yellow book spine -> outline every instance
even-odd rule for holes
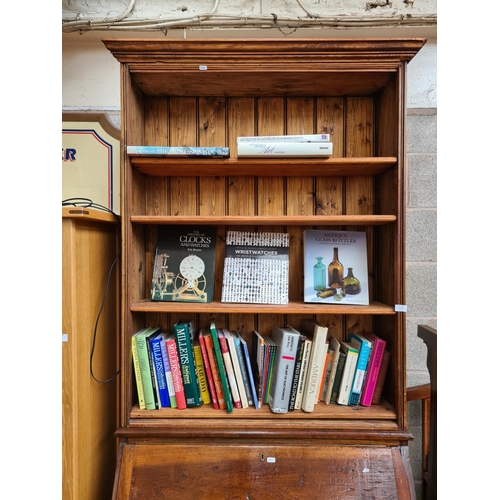
[[[132,354],[137,387],[139,407],[141,409],[146,409],[145,399],[143,387],[142,378],[138,353],[137,349],[136,338],[132,336]]]
[[[211,400],[208,386],[201,348],[198,344],[193,346],[194,354],[195,364],[198,374],[198,378],[201,396],[204,404],[210,404]]]

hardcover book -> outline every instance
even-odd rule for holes
[[[146,405],[144,395],[144,391],[141,372],[141,368],[140,364],[138,351],[137,346],[137,336],[145,332],[148,328],[144,328],[139,331],[132,336],[131,341],[131,347],[133,363],[138,397],[138,403],[140,409],[146,409]]]
[[[340,349],[338,362],[337,367],[335,374],[333,386],[331,395],[329,403],[337,403],[338,395],[343,372],[345,366],[346,354]]]
[[[339,393],[337,399],[337,403],[341,405],[348,405],[358,358],[359,354],[359,350],[351,343],[347,342],[341,342],[341,351],[346,354],[345,364],[342,375],[339,388]]]
[[[328,328],[314,320],[306,318],[301,319],[301,332],[312,340],[311,352],[308,369],[305,380],[304,393],[301,407],[304,412],[313,412],[315,404],[317,403],[318,395],[320,388],[325,359],[325,344],[327,340]]]
[[[361,405],[366,406],[370,406],[372,403],[374,393],[377,380],[380,370],[386,345],[386,341],[371,332],[364,332],[363,335],[373,343],[372,352],[368,366],[365,385],[361,397]]]
[[[154,389],[151,367],[149,354],[148,351],[148,341],[147,336],[152,332],[156,332],[156,328],[148,328],[138,333],[136,338],[136,342],[142,378],[145,402],[147,410],[153,410],[157,408],[155,400]]]
[[[171,408],[177,408],[177,404],[176,400],[175,391],[169,357],[168,355],[166,341],[169,335],[166,335],[164,340],[161,344],[161,349],[164,368],[167,386],[169,395],[170,403]]]
[[[209,359],[208,352],[204,336],[204,332],[202,328],[200,328],[198,335],[199,344],[203,359],[208,386],[212,403],[214,409],[219,409],[219,403],[217,394],[212,373],[212,367]]]
[[[161,328],[152,328],[146,335],[146,345],[149,363],[155,404],[155,409],[161,408],[161,404],[157,378],[151,345],[151,340],[161,334]]]
[[[252,370],[256,387],[259,407],[263,405],[263,390],[262,392],[264,374],[265,354],[265,341],[263,336],[257,331],[255,329],[252,333],[251,360]]]
[[[311,230],[305,230],[303,234],[304,244],[304,302],[365,305],[369,305],[369,292],[366,233],[357,231]]]
[[[271,336],[277,347],[276,352],[275,364],[272,376],[270,390],[269,407],[273,413],[288,413],[290,394],[293,382],[295,362],[297,353],[297,347],[299,340],[300,334],[286,327],[277,327],[275,324],[272,329]]]
[[[388,370],[391,354],[389,351],[385,350],[384,352],[380,369],[376,384],[372,401],[372,405],[376,405],[380,404],[383,388]]]
[[[340,354],[340,342],[336,338],[332,336],[329,340],[329,349],[334,352],[332,363],[331,371],[326,390],[324,400],[325,398],[325,404],[330,404],[331,399],[339,360]]]
[[[173,327],[179,360],[187,407],[196,407],[203,404],[200,392],[198,376],[194,358],[194,354],[189,322],[177,322]]]
[[[367,370],[372,348],[372,342],[362,335],[353,333],[348,333],[348,340],[359,350],[359,354],[349,400],[349,405],[357,405],[359,404]]]
[[[216,393],[216,397],[219,409],[227,409],[226,400],[223,389],[221,375],[219,371],[219,367],[215,353],[215,349],[211,332],[203,333],[204,340],[211,369],[214,386]],[[224,376],[224,372],[222,375]]]
[[[162,157],[166,156],[175,157],[205,157],[209,158],[214,157],[230,157],[230,152],[228,147],[197,147],[193,146],[185,147],[150,146],[127,146],[127,154],[130,156],[157,156]]]
[[[177,409],[181,410],[187,408],[186,400],[183,383],[176,343],[175,334],[172,334],[167,337],[166,342],[167,351],[169,359],[177,405]]]
[[[244,383],[242,369],[236,346],[235,338],[231,332],[227,329],[223,329],[223,332],[226,339],[229,350],[233,368],[237,384],[239,396],[241,402],[242,408],[248,408],[249,405]]]
[[[151,354],[153,359],[156,375],[157,391],[159,395],[160,407],[170,407],[171,405],[166,378],[165,369],[163,361],[162,350],[161,346],[165,341],[167,335],[165,333],[161,333],[150,340]]]
[[[259,402],[258,400],[256,384],[252,368],[250,353],[247,342],[238,331],[237,335],[240,341],[244,356],[246,364],[247,372],[253,399],[253,405],[257,410],[259,407]]]
[[[219,340],[217,329],[213,320],[210,324],[210,333],[212,338],[216,362],[217,362],[217,366],[220,377],[221,383],[226,404],[226,409],[228,413],[233,413],[233,403],[226,371]]]
[[[194,357],[196,369],[198,376],[199,385],[200,393],[202,400],[203,404],[210,404],[211,400],[206,373],[204,365],[203,357],[200,345],[198,341],[195,341],[193,348]]]
[[[289,266],[289,233],[257,232],[227,231],[226,241],[221,302],[245,303],[288,304]]]
[[[150,297],[152,301],[164,301],[208,303],[213,301],[214,271],[214,263],[216,243],[216,226],[201,226],[175,225],[173,226],[159,226]]]
[[[262,136],[241,136],[237,137],[237,143],[260,142],[296,142],[300,143],[307,142],[330,142],[331,138],[330,134],[303,134],[301,135],[284,135]]]
[[[264,336],[265,341],[266,351],[264,375],[265,374],[263,391],[264,395],[264,404],[269,404],[270,391],[271,381],[275,363],[277,346],[270,336]]]
[[[244,157],[255,158],[262,157],[284,158],[303,157],[311,158],[318,157],[330,157],[333,152],[333,144],[330,142],[274,142],[261,141],[257,142],[243,142],[237,143],[237,157]]]
[[[220,347],[228,381],[233,403],[234,408],[242,408],[242,405],[233,365],[231,357],[227,340],[222,329],[218,329],[217,332],[219,340]]]
[[[304,342],[306,337],[292,327],[288,327],[291,328],[299,334],[299,340],[297,345],[297,349],[295,363],[293,371],[293,378],[288,407],[288,411],[294,411],[296,402],[299,385],[300,372],[302,364],[304,349]]]
[[[312,340],[306,337],[304,340],[302,359],[300,370],[298,387],[297,392],[295,404],[295,409],[301,409],[305,386],[305,381],[309,365],[311,348],[312,344]]]

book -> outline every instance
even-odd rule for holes
[[[328,328],[314,320],[307,318],[302,318],[300,331],[305,335],[312,340],[310,359],[305,381],[304,392],[301,409],[306,412],[312,412],[317,401],[319,391],[321,383],[321,377],[323,370],[325,358],[325,344],[327,340]]]
[[[390,361],[391,353],[385,349],[375,388],[374,393],[372,400],[372,405],[376,405],[380,404],[382,394],[386,376],[387,374]]]
[[[141,372],[141,368],[139,358],[137,346],[137,336],[143,333],[148,328],[144,328],[134,334],[131,339],[131,350],[133,362],[136,384],[138,399],[139,409],[146,409],[146,405],[144,395],[144,391]]]
[[[143,385],[144,394],[146,409],[148,410],[152,410],[156,409],[156,405],[150,360],[148,349],[148,341],[147,337],[149,333],[156,331],[155,329],[150,327],[140,332],[136,337],[136,342],[141,373]]]
[[[243,361],[242,354],[238,355],[235,336],[233,333],[226,329],[223,329],[223,332],[226,338],[229,350],[237,384],[239,394],[242,406],[242,408],[248,408],[249,406],[247,394],[243,378],[243,373],[242,366],[241,362]],[[239,339],[237,342],[239,346]]]
[[[306,337],[304,341],[302,356],[302,360],[300,370],[298,387],[297,392],[295,405],[295,409],[301,409],[304,391],[305,385],[305,381],[308,369],[310,357],[311,348],[312,344],[312,340]]]
[[[156,375],[157,391],[159,395],[160,403],[160,407],[171,407],[170,397],[168,390],[161,346],[165,341],[167,335],[164,333],[160,333],[160,334],[150,339],[151,354],[153,359]]]
[[[194,302],[201,303],[210,303],[213,298],[214,274],[214,265],[216,242],[216,226],[196,226],[182,225],[165,226],[159,225],[150,295],[152,301]]]
[[[210,396],[214,409],[219,409],[219,403],[217,395],[215,388],[211,365],[209,360],[207,347],[205,341],[203,328],[199,328],[198,338],[200,349],[202,354],[206,377],[208,385]]]
[[[273,142],[269,141],[257,141],[255,142],[241,142],[237,143],[237,156],[253,158],[260,157],[278,157],[282,158],[303,157],[307,157],[311,158],[318,157],[330,157],[333,152],[333,142],[291,142],[285,141],[281,142],[277,141]]]
[[[222,329],[218,329],[217,331],[220,347],[228,381],[233,403],[234,408],[242,408],[242,405],[233,365],[230,353],[227,339]]]
[[[339,354],[338,362],[335,374],[334,381],[331,394],[329,403],[337,403],[338,395],[343,372],[345,366],[346,354],[340,349]]]
[[[265,341],[262,335],[258,331],[254,330],[252,333],[251,360],[252,370],[254,376],[255,384],[257,388],[258,405],[261,407],[263,403],[263,381],[264,375],[265,353]]]
[[[237,143],[256,142],[297,142],[301,143],[304,142],[331,142],[331,134],[303,134],[301,135],[283,135],[261,136],[241,136],[237,137]]]
[[[362,335],[350,332],[348,335],[348,340],[358,348],[359,354],[349,400],[349,405],[358,405],[360,401],[363,387],[370,357],[372,348],[372,342]]]
[[[275,355],[276,350],[275,349],[276,346],[273,340],[268,336],[264,336],[265,355],[264,366],[264,371],[263,386],[262,390],[263,394],[263,404],[269,404],[270,383],[273,369],[274,365]]]
[[[198,383],[201,397],[203,404],[210,404],[211,400],[208,384],[201,347],[198,340],[196,340],[193,346],[193,350],[196,370],[198,375]]]
[[[346,355],[345,363],[341,378],[337,400],[337,403],[341,405],[348,405],[355,372],[359,353],[359,351],[352,343],[343,341],[341,344],[341,349]]]
[[[186,400],[183,383],[176,341],[175,334],[171,334],[165,339],[170,365],[176,400],[177,409],[181,410],[187,408]]]
[[[203,404],[199,388],[199,383],[198,376],[195,364],[192,340],[189,322],[182,322],[180,321],[173,325],[173,331],[175,336],[185,396],[187,407],[196,407]]]
[[[159,395],[158,383],[154,360],[151,345],[151,340],[161,334],[161,328],[152,328],[146,335],[146,344],[149,362],[151,375],[151,379],[153,388],[153,392],[155,404],[155,409],[161,408],[160,393]]]
[[[246,341],[238,331],[237,335],[240,341],[240,345],[241,345],[245,360],[250,387],[252,394],[253,406],[257,409],[259,408],[259,404],[255,380],[252,369],[252,365],[250,356],[250,352],[248,348],[248,345]],[[249,402],[250,405],[250,399]]]
[[[274,367],[270,386],[269,407],[273,413],[287,413],[289,409],[290,394],[293,382],[295,362],[297,353],[297,347],[299,340],[300,334],[287,327],[280,327],[273,325],[271,333],[271,337],[276,345],[276,354]]]
[[[211,147],[183,146],[127,146],[127,156],[157,156],[161,157],[165,156],[172,157],[205,157],[209,158],[214,157],[230,157],[230,151],[228,147]]]
[[[329,349],[334,353],[332,363],[331,370],[324,397],[325,404],[330,404],[331,399],[339,360],[340,354],[340,343],[333,335],[329,340]]]
[[[297,349],[295,362],[293,370],[293,377],[292,384],[288,406],[288,411],[295,411],[295,404],[297,397],[298,389],[299,385],[300,371],[302,363],[305,336],[296,330],[299,335],[299,339],[297,345]]]
[[[320,389],[320,393],[318,398],[318,402],[325,401],[326,395],[330,380],[332,372],[333,366],[333,361],[335,356],[335,352],[329,348],[329,342],[327,341],[324,375],[322,385]]]
[[[366,232],[356,231],[313,230],[303,231],[304,251],[304,302],[315,303],[369,305],[369,291]]]
[[[215,322],[211,321],[209,329],[211,334],[213,343],[214,351],[220,378],[225,401],[226,403],[226,410],[229,414],[233,412],[233,403],[228,380],[223,359],[216,326],[215,327]]]
[[[177,405],[173,380],[168,353],[167,351],[166,340],[169,334],[167,334],[164,339],[161,343],[161,350],[164,368],[167,386],[169,394],[170,404],[170,408],[177,408]]]
[[[386,345],[386,341],[375,334],[370,332],[364,332],[363,335],[373,343],[372,350],[366,376],[366,380],[361,397],[360,404],[364,406],[370,406],[372,403],[374,393],[377,380],[379,374]]]
[[[227,231],[226,239],[221,302],[276,304],[288,304],[289,269],[289,233],[231,231]]]
[[[211,369],[218,406],[221,409],[227,409],[226,401],[222,384],[221,374],[219,372],[219,368],[215,352],[215,349],[211,332],[203,333],[203,336]]]

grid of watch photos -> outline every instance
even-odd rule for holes
[[[289,241],[289,233],[227,231],[226,239],[226,254],[224,262],[224,269],[222,289],[222,302],[273,304],[288,304],[289,265],[288,255]]]

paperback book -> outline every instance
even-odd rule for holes
[[[289,266],[289,233],[227,231],[221,301],[239,303],[288,304]]]
[[[312,142],[316,143],[321,142],[330,142],[331,138],[330,134],[303,134],[301,135],[284,135],[262,136],[241,136],[237,137],[237,143],[241,143],[268,142],[296,142],[301,143],[308,142]]]
[[[339,304],[369,305],[367,249],[366,233],[357,231],[305,230],[303,234],[304,242],[304,302]]]
[[[195,147],[191,146],[187,147],[148,146],[127,146],[127,154],[130,156],[158,156],[162,157],[166,156],[175,157],[205,157],[209,158],[218,157],[230,157],[230,152],[228,147]]]
[[[201,226],[197,228],[185,225],[159,226],[150,297],[152,301],[195,302],[204,303],[212,302],[213,298],[214,276],[214,265],[216,242],[216,226]]]
[[[278,157],[282,158],[305,157],[313,158],[316,157],[330,157],[333,152],[333,144],[330,142],[290,142],[286,141],[282,142],[276,141],[274,142],[260,141],[258,142],[243,142],[237,143],[237,157],[244,157],[254,158],[265,157]]]

